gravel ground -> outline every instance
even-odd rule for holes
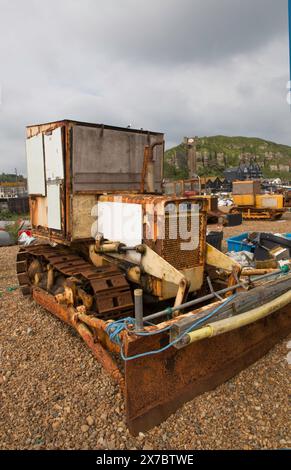
[[[147,433],[134,437],[129,435],[125,423],[123,400],[118,390],[76,334],[67,326],[12,288],[17,285],[14,266],[17,247],[0,248],[0,262],[2,267],[0,281],[0,449],[7,449],[182,449],[245,449],[284,448],[291,447],[288,394],[290,389],[287,356],[291,341],[284,340],[262,359],[220,387],[187,403],[165,422]],[[270,230],[274,232],[291,232],[291,218],[288,214],[288,220],[281,222],[248,222],[243,225],[243,230]],[[241,232],[242,227],[225,228],[225,237]]]

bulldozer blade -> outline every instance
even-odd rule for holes
[[[190,400],[196,396],[212,389],[226,381],[256,361],[264,355],[279,341],[288,335],[291,331],[291,304],[287,306],[269,316],[254,323],[221,335],[199,341],[179,350],[172,347],[157,355],[146,355],[137,359],[126,361],[125,368],[125,391],[127,422],[130,432],[135,435],[142,431],[146,431],[162,422],[185,402]],[[128,357],[164,347],[170,341],[164,332],[160,335],[144,336],[134,340],[129,339],[125,347],[125,352]]]
[[[279,341],[288,335],[291,331],[291,304],[256,322],[235,330],[210,338],[195,342],[181,349],[169,348],[163,352],[155,355],[147,355],[147,352],[163,348],[169,344],[169,337],[166,332],[159,334],[147,336],[137,336],[125,333],[124,340],[124,354],[128,357],[143,354],[139,358],[125,361],[124,374],[120,370],[111,353],[116,353],[116,345],[110,342],[101,344],[98,339],[99,334],[102,338],[106,322],[93,317],[88,317],[57,303],[54,297],[36,286],[32,290],[34,299],[40,305],[77,330],[80,335],[90,348],[96,358],[111,376],[119,385],[125,397],[127,427],[133,435],[146,431],[159,424],[172,414],[184,403],[201,394],[214,388],[229,379],[264,355]],[[89,330],[85,325],[89,318]],[[91,335],[93,331],[98,332],[97,336]]]

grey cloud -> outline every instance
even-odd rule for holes
[[[224,60],[233,54],[244,53],[267,45],[275,37],[280,36],[287,27],[287,0],[168,0],[148,1],[126,0],[120,1],[108,0],[103,3],[86,0],[81,3],[73,0],[74,8],[70,8],[72,0],[61,2],[67,13],[67,20],[64,26],[65,34],[74,35],[77,40],[72,42],[78,47],[82,46],[85,53],[98,45],[110,56],[118,60],[129,60],[139,63],[179,64],[196,62],[206,64],[210,61]]]
[[[291,143],[289,113],[285,86],[288,76],[287,0],[149,0],[145,2],[138,0],[51,0],[47,3],[36,0],[0,0],[0,82],[2,89],[2,101],[0,105],[0,170],[12,171],[16,167],[25,172],[24,128],[27,124],[67,118],[125,126],[131,122],[134,126],[166,132],[168,145],[179,142],[186,134],[209,135],[219,133],[253,135]]]

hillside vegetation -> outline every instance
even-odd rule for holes
[[[202,176],[222,176],[225,169],[233,167],[239,166],[240,162],[248,162],[254,159],[261,167],[265,177],[279,177],[289,180],[291,179],[291,147],[257,138],[243,137],[211,136],[197,139],[197,159],[198,173]],[[165,178],[176,179],[188,177],[188,169],[185,143],[181,144],[166,151],[165,166]]]
[[[0,173],[0,183],[13,182],[17,181],[20,182],[24,182],[25,180],[25,178],[21,175],[11,174],[3,173],[3,171],[1,175]]]

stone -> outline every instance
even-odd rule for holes
[[[55,420],[52,424],[52,427],[54,431],[58,430],[60,426],[60,424],[61,424],[59,420],[56,421]]]
[[[87,416],[86,420],[88,425],[91,426],[94,424],[94,420],[92,416]]]

